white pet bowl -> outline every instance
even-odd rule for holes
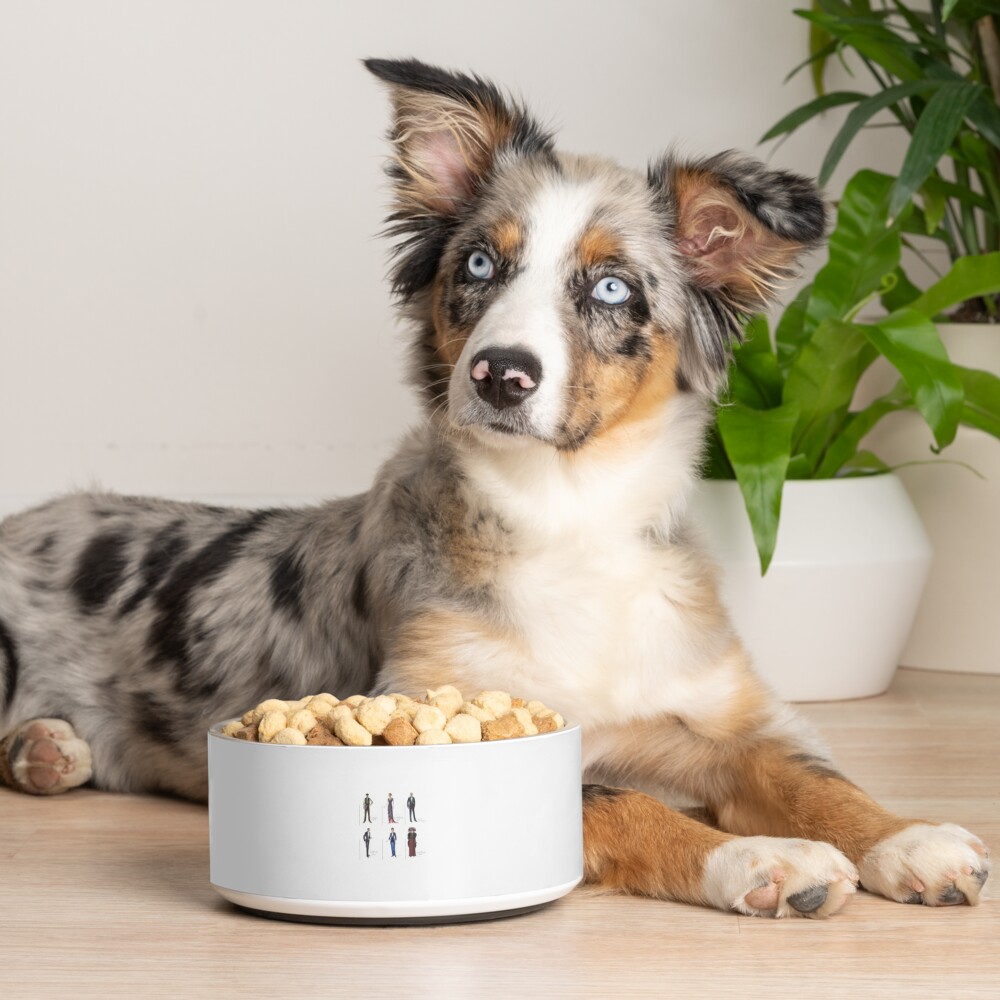
[[[267,916],[341,923],[435,923],[507,916],[533,909],[568,893],[583,877],[580,727],[537,736],[482,743],[411,747],[334,747],[261,744],[223,736],[220,723],[208,732],[211,884],[227,900]],[[388,795],[393,795],[393,820],[389,822]],[[412,815],[407,805],[411,793],[416,804]]]

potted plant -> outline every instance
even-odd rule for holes
[[[787,307],[772,336],[764,317],[756,317],[748,324],[745,341],[735,349],[727,392],[721,400],[711,432],[699,511],[713,525],[708,537],[724,568],[724,595],[762,673],[785,698],[804,701],[876,694],[888,687],[916,611],[931,555],[922,528],[889,464],[864,445],[871,431],[890,414],[911,411],[923,419],[940,451],[953,441],[960,424],[1000,437],[1000,378],[951,362],[933,319],[963,301],[1000,292],[1000,253],[960,258],[942,278],[922,293],[898,280],[902,235],[916,209],[909,203],[890,218],[894,177],[864,170],[849,181],[839,205],[827,263]],[[855,404],[859,379],[881,357],[898,376],[890,390],[860,406]],[[858,316],[878,299],[891,307],[883,316],[863,322]],[[739,502],[732,481],[736,481],[750,526],[740,537]],[[783,496],[791,526],[778,538]]]
[[[929,547],[892,467],[939,485],[916,500],[935,535],[936,569],[927,599],[935,604],[923,630],[935,638],[938,652],[907,649],[907,664],[969,669],[971,649],[995,670],[1000,658],[1000,629],[992,651],[982,639],[993,618],[982,614],[978,630],[956,627],[958,614],[977,601],[955,595],[972,588],[981,609],[1000,552],[984,552],[978,573],[970,572],[969,539],[984,547],[961,514],[971,506],[954,496],[954,481],[942,492],[942,469],[926,469],[927,443],[937,452],[961,434],[958,449],[978,448],[975,459],[995,463],[995,501],[984,501],[981,482],[962,472],[979,490],[973,507],[1000,510],[1000,451],[989,435],[1000,438],[1000,332],[993,326],[982,340],[992,353],[993,369],[977,361],[968,334],[943,328],[945,341],[964,365],[953,364],[938,329],[947,310],[988,323],[997,321],[1000,286],[1000,47],[997,42],[996,0],[932,0],[930,11],[913,11],[898,0],[875,7],[869,0],[816,0],[811,10],[795,12],[811,22],[810,56],[798,69],[811,65],[818,97],[779,121],[763,139],[785,135],[824,110],[853,104],[818,173],[825,183],[857,132],[882,110],[912,138],[895,178],[864,171],[850,181],[840,204],[828,263],[786,309],[772,336],[762,317],[749,322],[746,342],[735,351],[730,387],[712,430],[701,507],[724,569],[724,594],[761,670],[785,697],[804,700],[877,694],[890,682],[917,608]],[[951,260],[950,270],[922,292],[900,267],[900,248],[923,236],[941,242]],[[823,90],[823,68],[830,57],[850,50],[876,83],[875,93]],[[880,304],[886,315],[868,321],[867,312]],[[959,640],[969,633],[977,637],[963,650]],[[957,530],[966,532],[960,543],[947,535]],[[782,536],[776,533],[784,499]],[[904,431],[917,443],[900,443]]]

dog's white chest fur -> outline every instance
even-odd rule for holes
[[[690,548],[653,543],[652,525],[667,525],[680,516],[692,478],[690,434],[700,434],[700,420],[680,403],[669,414],[670,419],[602,460],[571,464],[535,450],[469,456],[470,481],[488,498],[515,536],[517,555],[502,567],[494,586],[522,641],[517,650],[501,651],[483,663],[480,678],[474,664],[467,664],[469,682],[495,686],[501,676],[511,689],[544,700],[575,721],[590,726],[667,712],[689,713],[704,705],[707,684],[713,685],[716,698],[726,698],[726,670],[720,661],[727,630],[705,630],[697,604],[705,593],[703,562]]]

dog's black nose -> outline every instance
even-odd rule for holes
[[[541,363],[534,355],[525,350],[514,348],[490,348],[479,352],[472,361],[470,376],[480,397],[498,410],[517,405],[537,390],[542,376]]]

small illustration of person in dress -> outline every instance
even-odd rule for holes
[[[387,806],[388,823],[395,823],[393,810],[394,802],[392,793],[388,793]]]
[[[414,827],[409,827],[407,837],[408,855],[411,857],[415,857],[416,853],[416,831]]]
[[[370,850],[371,834],[370,829],[366,829],[363,835],[363,840],[365,845],[366,857],[370,857]]]
[[[396,857],[396,849],[397,835],[395,830],[391,830],[388,839],[391,851],[391,855],[393,858]]]
[[[407,806],[409,813],[409,819],[412,823],[417,821],[415,813],[415,797],[411,791],[406,801]]]
[[[364,813],[363,818],[363,822],[372,822],[370,812],[370,808],[373,803],[373,801],[367,792],[363,802]]]

